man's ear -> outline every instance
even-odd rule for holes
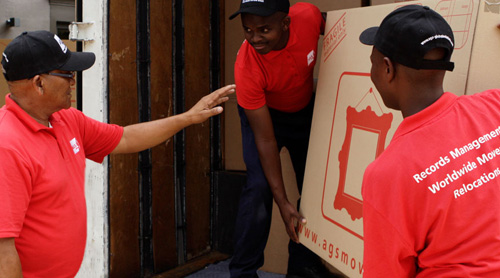
[[[39,95],[43,95],[43,81],[40,75],[37,75],[32,78],[32,84],[33,88],[37,91]]]
[[[384,59],[385,72],[386,70],[385,75],[388,82],[389,82],[393,81],[396,75],[396,68],[394,63],[388,57],[384,57],[383,61]]]
[[[287,15],[282,21],[282,27],[284,32],[288,31],[290,25],[290,21],[291,21],[290,17]]]

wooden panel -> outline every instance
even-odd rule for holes
[[[210,131],[209,120],[204,123],[186,128],[186,186],[187,250],[188,260],[210,251],[210,179],[209,175],[210,167]],[[184,0],[185,10],[185,78],[186,82],[185,103],[187,109],[193,106],[201,97],[209,92],[209,61],[210,57],[209,34],[209,1]]]
[[[219,60],[220,74],[220,86],[226,86],[225,71],[225,19],[226,15],[225,2],[224,0],[219,0],[219,22],[220,26],[219,37],[220,42],[219,45],[219,56],[220,62]],[[224,111],[221,116],[221,120],[220,121],[221,125],[220,136],[220,141],[222,157],[222,169],[216,169],[221,170],[225,169],[226,159],[225,160],[226,154],[226,148],[225,150],[226,142],[225,130],[226,128],[226,103],[223,104]]]
[[[0,78],[0,106],[1,108],[4,104],[5,106],[5,97],[9,92],[7,82],[3,76],[1,77]],[[0,52],[2,52],[3,53],[6,47],[12,40],[10,39],[0,39]]]
[[[174,173],[173,164],[173,143],[171,139],[164,143],[152,149],[152,159],[153,167],[152,171],[153,217],[153,245],[155,268],[155,274],[177,266],[176,230],[175,217]],[[151,64],[151,108],[152,120],[172,116],[172,1],[156,0],[151,0],[150,4]]]
[[[139,223],[138,172],[137,174],[138,160],[137,154],[124,155],[110,155],[110,203],[109,207],[110,221],[110,277],[120,278],[125,277],[140,277]],[[136,66],[136,7],[135,0],[110,0],[109,22],[109,100],[110,122],[124,126],[138,122]]]

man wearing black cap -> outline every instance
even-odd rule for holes
[[[366,169],[363,181],[364,267],[364,277],[500,277],[500,169],[492,154],[500,154],[500,89],[490,90],[477,94],[458,97],[443,90],[443,81],[446,70],[453,70],[454,64],[449,61],[455,44],[452,30],[444,18],[426,6],[410,5],[395,10],[384,19],[380,26],[365,30],[360,37],[361,42],[373,46],[371,57],[371,78],[387,107],[401,111],[404,119],[386,150]]]
[[[71,108],[71,87],[75,84],[74,71],[82,71],[92,66],[95,60],[94,53],[71,52],[57,36],[47,31],[36,31],[22,33],[6,47],[2,59],[2,68],[11,93],[6,96],[6,105],[0,109],[0,277],[75,277],[83,258],[86,238],[86,209],[84,193],[85,162],[87,158],[100,163],[108,153],[126,153],[137,152],[154,146],[164,141],[183,128],[196,123],[200,123],[212,116],[222,112],[222,107],[216,106],[228,99],[227,94],[234,92],[234,85],[227,86],[201,99],[195,106],[185,113],[155,121],[123,127],[102,123],[87,117],[78,110]]]
[[[299,243],[295,229],[296,221],[306,222],[287,198],[282,177],[279,151],[284,147],[288,148],[296,175],[299,193],[302,187],[313,107],[313,71],[316,61],[318,40],[324,29],[325,20],[318,8],[309,3],[298,3],[290,8],[289,0],[242,0],[239,10],[230,16],[230,20],[240,14],[245,40],[239,50],[235,66],[235,82],[238,88],[237,93],[238,108],[241,121],[243,150],[243,155],[247,170],[247,181],[241,195],[235,231],[234,255],[230,264],[231,277],[257,277],[256,271],[264,262],[263,254],[269,234],[272,213],[273,197],[278,206],[288,234],[291,239],[289,246],[289,256],[287,277],[331,277],[316,255]]]

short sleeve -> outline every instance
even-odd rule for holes
[[[120,141],[123,134],[123,127],[117,125],[104,123],[93,119],[87,116],[75,109],[71,111],[76,114],[80,123],[80,130],[84,149],[86,157],[87,158],[100,164],[104,160],[105,156],[109,155],[116,147]]]
[[[237,61],[235,68],[235,73],[236,95],[238,104],[242,107],[246,109],[258,109],[266,104],[266,98],[264,90],[265,84],[265,79],[261,72],[256,70],[252,70],[252,67],[258,67],[257,63],[251,62],[247,60],[246,62],[241,62]]]

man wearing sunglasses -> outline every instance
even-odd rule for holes
[[[224,87],[204,97],[187,112],[159,120],[123,127],[99,122],[88,117],[78,110],[71,108],[71,88],[75,83],[74,72],[90,68],[96,59],[93,53],[71,52],[57,36],[47,31],[35,31],[22,33],[7,46],[2,56],[2,67],[10,92],[6,97],[6,105],[0,111],[0,277],[75,277],[82,261],[86,239],[86,208],[84,192],[85,164],[87,158],[100,163],[109,153],[128,153],[141,151],[159,144],[189,125],[203,122],[210,117],[222,113],[222,108],[218,105],[228,100],[227,95],[234,92],[234,84]]]

